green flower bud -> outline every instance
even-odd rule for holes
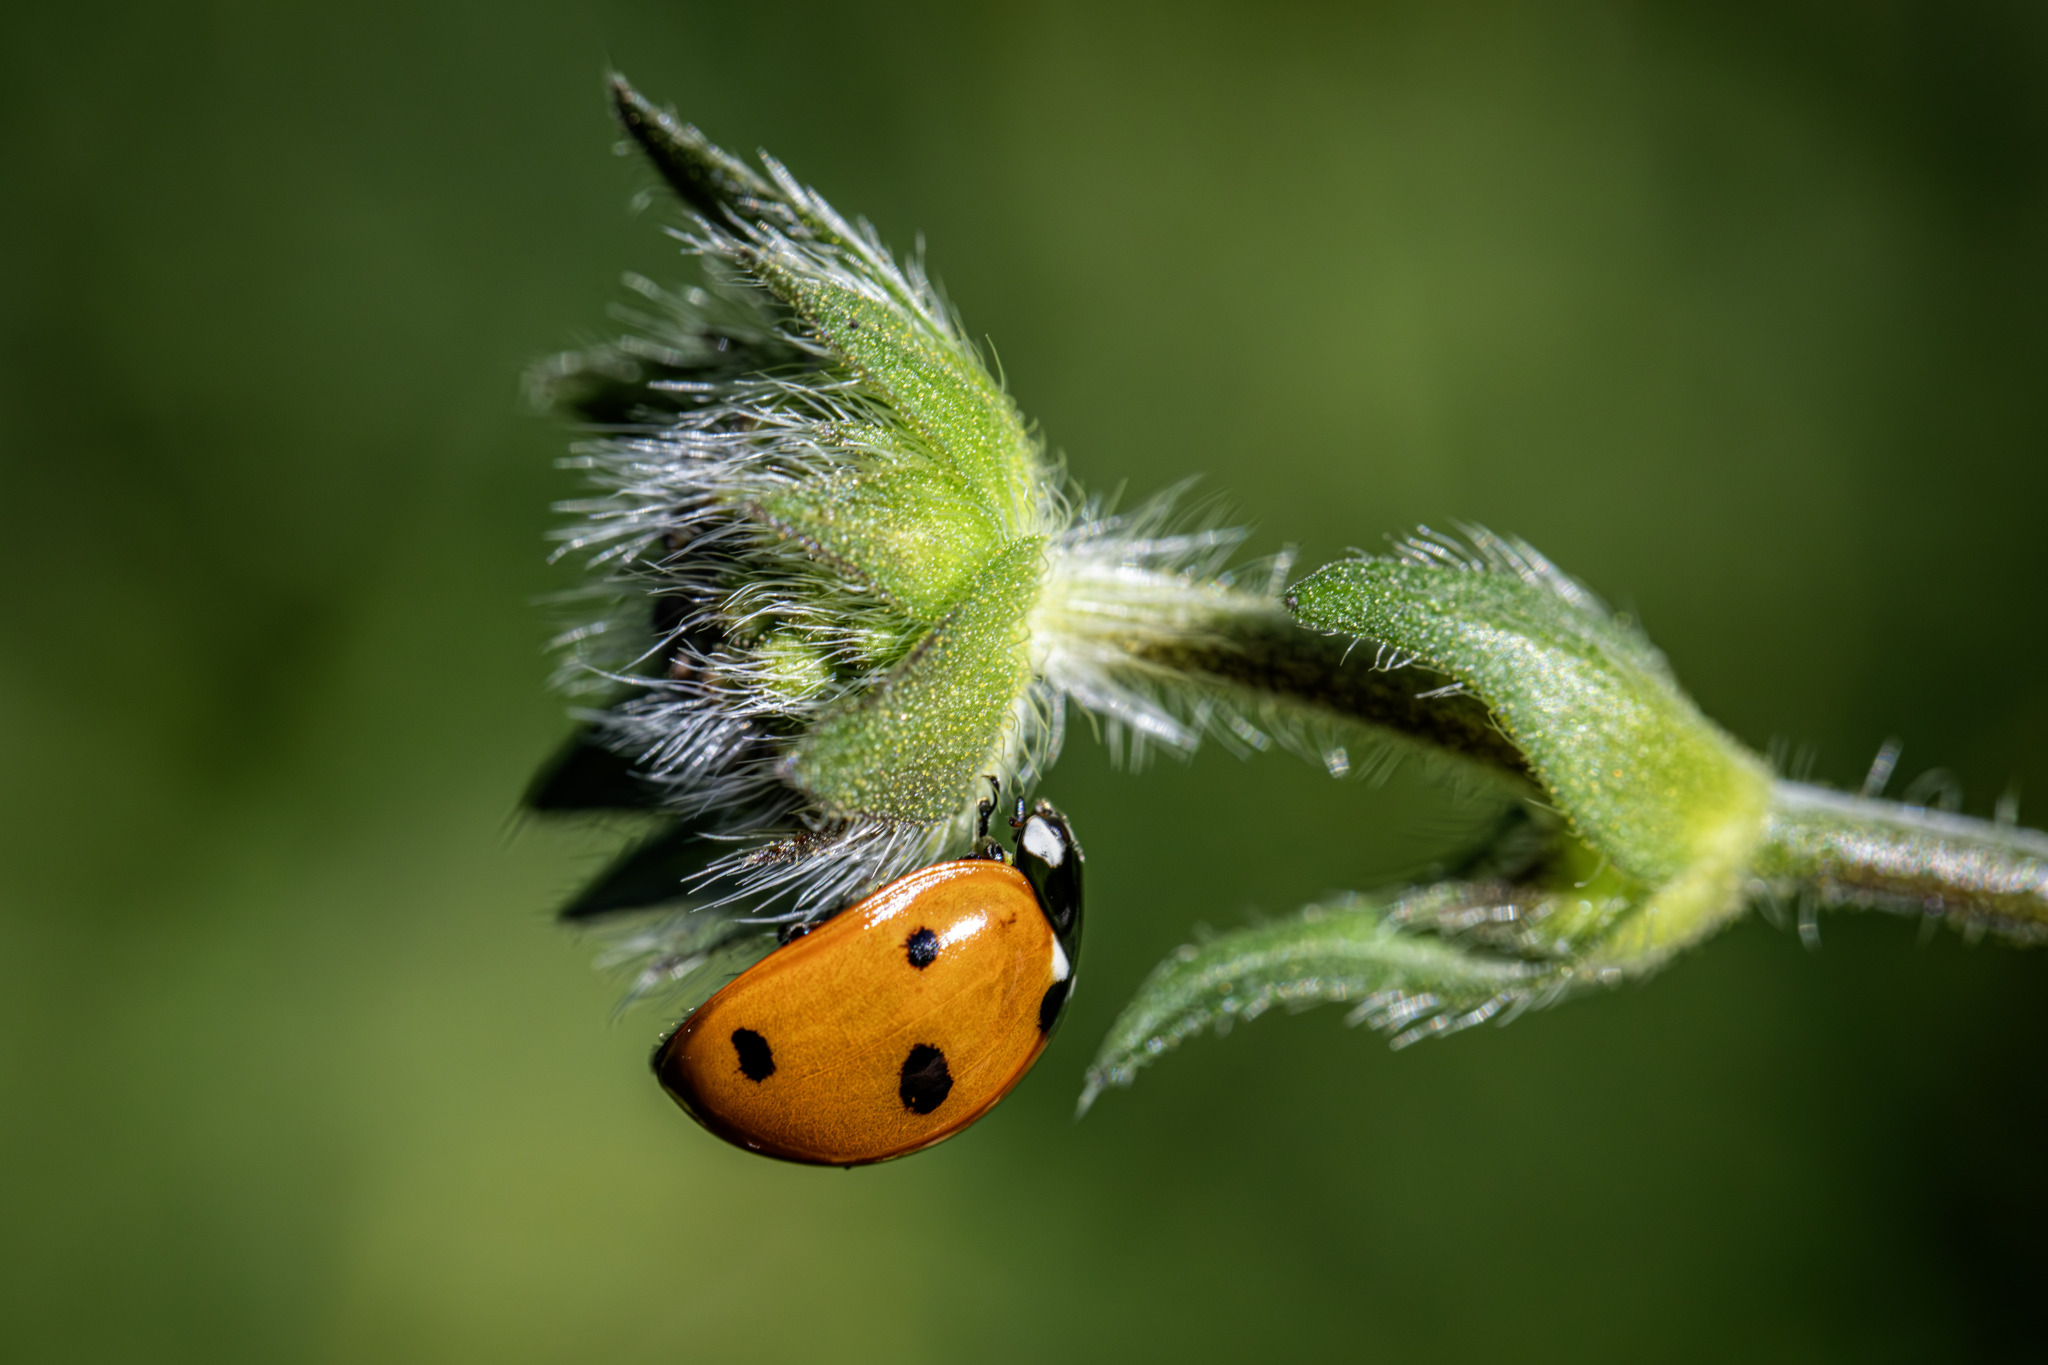
[[[533,793],[540,809],[647,808],[667,822],[577,901],[577,914],[688,904],[697,914],[650,958],[664,977],[725,941],[704,925],[812,918],[907,870],[966,846],[988,775],[1021,796],[1058,755],[1070,703],[1093,711],[1120,752],[1189,751],[1209,732],[1247,749],[1281,743],[1321,753],[1322,716],[1408,724],[1435,715],[1450,748],[1483,765],[1502,751],[1464,702],[1418,700],[1423,681],[1381,679],[1289,620],[1274,596],[1283,568],[1259,570],[1249,591],[1222,569],[1240,533],[1173,527],[1169,499],[1117,516],[1071,489],[915,261],[898,262],[864,222],[848,222],[766,156],[760,173],[614,82],[621,124],[694,216],[675,236],[703,265],[704,284],[678,292],[630,279],[642,302],[632,336],[542,366],[536,388],[593,427],[573,458],[597,494],[567,505],[561,552],[583,557],[599,608],[562,636],[568,685],[600,695],[583,736]]]

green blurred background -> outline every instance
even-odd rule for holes
[[[1374,791],[1278,757],[1115,772],[1083,732],[1052,780],[1093,857],[1086,983],[1056,1048],[991,1119],[934,1153],[854,1174],[777,1166],[717,1145],[677,1114],[644,1071],[658,1018],[607,1023],[613,989],[548,917],[608,838],[521,823],[515,796],[567,725],[544,686],[543,541],[565,432],[521,405],[524,363],[600,333],[618,272],[679,273],[603,112],[607,61],[730,145],[763,145],[901,246],[927,233],[934,267],[1078,477],[1139,494],[1201,471],[1273,549],[1295,540],[1313,563],[1413,525],[1470,519],[1522,534],[1644,620],[1706,708],[1747,741],[1814,744],[1819,777],[1852,786],[1887,733],[1906,739],[1903,773],[1950,767],[1980,815],[2013,777],[2048,801],[2048,661],[2040,516],[2048,481],[2048,19],[2037,4],[1125,5],[265,4],[28,5],[0,20],[3,650],[0,654],[0,1353],[12,1360],[811,1360],[2039,1358],[2048,961],[1871,916],[1829,919],[1819,953],[1754,919],[1645,985],[1396,1055],[1326,1010],[1192,1045],[1072,1122],[1088,1054],[1148,967],[1188,935],[1398,873],[1429,853],[1457,812],[1413,774]]]

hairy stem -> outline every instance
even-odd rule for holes
[[[1970,932],[1992,932],[2024,943],[2048,942],[2048,833],[1843,793],[1783,780],[1775,784],[1762,845],[1751,867],[1767,892],[1785,899],[1807,899],[1826,906],[1865,906],[1941,917]]]
[[[1384,667],[1385,651],[1372,642],[1338,638],[1304,629],[1283,612],[1256,601],[1210,618],[1204,634],[1136,635],[1124,644],[1128,653],[1142,664],[1362,723],[1519,778],[1530,776],[1525,758],[1496,724],[1484,704],[1439,673],[1417,665]]]

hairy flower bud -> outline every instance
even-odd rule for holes
[[[532,794],[539,809],[646,808],[669,821],[569,907],[577,917],[684,901],[697,912],[639,954],[673,977],[749,924],[827,914],[864,890],[967,843],[986,775],[1022,795],[1058,754],[1069,702],[1096,712],[1119,748],[1190,750],[1210,731],[1237,745],[1318,744],[1313,717],[1458,709],[1415,701],[1423,682],[1373,680],[1289,620],[1276,599],[1285,563],[1259,570],[1249,592],[1222,570],[1241,533],[1171,527],[1171,498],[1116,516],[1072,490],[916,261],[898,262],[864,221],[849,222],[764,154],[760,173],[613,81],[620,123],[693,215],[674,235],[703,264],[703,284],[676,292],[634,278],[633,334],[611,345],[555,358],[534,375],[539,394],[594,428],[573,456],[596,495],[568,504],[559,553],[582,558],[598,608],[561,637],[567,685],[600,696],[578,741]],[[1466,734],[1497,750],[1468,716]]]

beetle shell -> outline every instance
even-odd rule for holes
[[[664,1087],[699,1123],[730,1142],[785,1160],[842,1167],[888,1160],[939,1142],[977,1120],[1019,1081],[1040,1054],[1069,986],[1073,968],[1030,881],[1016,869],[993,859],[959,859],[912,872],[763,959],[699,1007],[658,1050],[653,1065]]]

